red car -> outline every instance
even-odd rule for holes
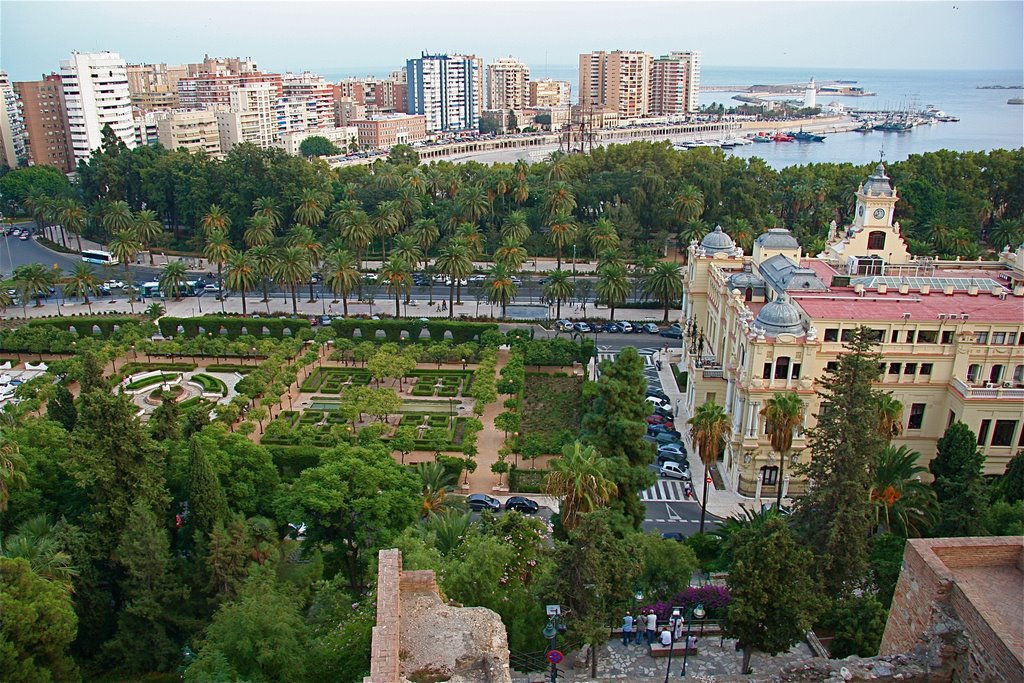
[[[670,429],[674,429],[674,424],[671,419],[661,415],[653,414],[645,418],[645,421],[650,425],[662,425]]]

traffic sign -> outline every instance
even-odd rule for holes
[[[712,483],[712,479],[710,476],[710,475],[705,478],[706,483]]]
[[[562,662],[564,658],[563,653],[557,650],[552,650],[547,653],[546,657],[549,662],[556,665]]]

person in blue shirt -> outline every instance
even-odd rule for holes
[[[634,627],[634,618],[628,613],[624,616],[622,629],[623,637],[623,645],[627,647],[629,646],[632,636]]]

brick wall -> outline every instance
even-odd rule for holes
[[[397,683],[401,680],[399,651],[400,643],[400,590],[402,582],[402,561],[400,551],[396,549],[380,550],[378,562],[377,605],[377,621],[372,630],[372,636],[370,676],[364,679],[364,683]]]

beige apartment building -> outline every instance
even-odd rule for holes
[[[306,71],[300,74],[286,73],[282,75],[282,92],[284,98],[305,98],[313,101],[317,119],[316,127],[330,127],[334,125],[335,118],[334,107],[334,87],[321,76]]]
[[[487,105],[484,110],[494,110],[509,109],[518,111],[523,109],[527,106],[529,99],[529,92],[530,74],[528,66],[516,59],[511,57],[500,59],[486,66],[487,92]]]
[[[580,55],[579,68],[580,106],[607,107],[616,110],[622,120],[645,117],[650,114],[651,96],[652,56],[645,51],[616,51],[610,52],[599,51]]]
[[[529,82],[529,107],[543,108],[569,107],[571,98],[571,82],[548,79],[543,79]]]
[[[409,144],[426,138],[426,117],[422,115],[400,114],[391,114],[368,119],[351,121],[351,125],[357,129],[359,146],[365,149],[382,148],[390,147],[396,144]]]
[[[157,120],[157,128],[158,140],[162,146],[170,150],[183,148],[191,152],[203,151],[208,155],[215,158],[220,156],[220,142],[216,114],[206,110],[171,112]]]
[[[47,165],[56,167],[66,174],[74,171],[74,159],[70,149],[67,113],[64,103],[60,74],[52,73],[37,81],[14,82],[15,90],[21,102],[25,128],[28,158],[31,165]]]
[[[133,107],[144,112],[172,109],[179,107],[178,82],[189,75],[188,67],[184,65],[169,65],[161,63],[158,64],[127,64],[128,86]]]
[[[651,89],[651,113],[655,116],[683,115],[699,111],[700,52],[673,52],[653,60],[652,66]]]
[[[749,256],[719,227],[690,246],[683,302],[682,368],[687,374],[684,414],[710,400],[724,406],[731,417],[731,428],[719,467],[727,487],[746,497],[773,498],[779,484],[787,495],[800,495],[807,488],[792,467],[811,458],[804,430],[814,425],[820,405],[820,379],[844,351],[843,343],[858,325],[874,329],[882,358],[877,386],[903,403],[903,433],[893,442],[920,452],[923,465],[935,455],[936,442],[953,421],[964,421],[978,436],[978,447],[985,456],[985,474],[1001,474],[1012,455],[1024,444],[1024,247],[1002,253],[998,262],[945,262],[911,256],[893,216],[899,198],[881,163],[857,191],[855,220],[846,230],[834,230],[826,250],[815,257],[805,257],[796,239],[785,229],[771,229],[758,237]],[[794,390],[805,402],[804,420],[793,443],[793,453],[780,472],[779,456],[772,452],[760,410],[776,391]]]
[[[226,153],[234,146],[243,142],[248,142],[263,148],[269,148],[277,142],[277,124],[274,107],[277,98],[276,87],[271,83],[254,83],[243,86],[237,86],[230,89],[228,111],[216,111],[221,152]]]

